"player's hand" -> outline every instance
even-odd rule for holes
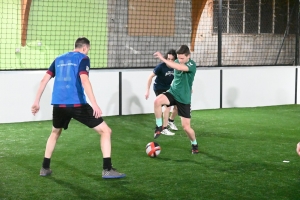
[[[296,151],[300,157],[300,142],[297,144]]]
[[[100,118],[102,115],[102,111],[98,105],[94,105],[92,106],[93,110],[93,116],[96,118]]]
[[[31,108],[31,111],[34,116],[35,116],[35,114],[39,111],[40,107],[38,103],[34,103]]]
[[[148,90],[145,94],[146,101],[149,97],[149,92]]]
[[[159,52],[157,52],[153,54],[155,58],[159,58],[160,60],[164,59],[162,54]]]

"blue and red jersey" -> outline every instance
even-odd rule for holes
[[[52,95],[52,99],[51,104],[55,106],[64,107],[75,107],[80,106],[87,103],[80,77],[81,74],[89,74],[90,65],[90,61],[88,56],[79,52],[69,52],[64,54],[57,57],[53,62],[49,68],[47,73],[53,77],[55,77]]]

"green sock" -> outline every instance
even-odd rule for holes
[[[197,143],[196,139],[193,141],[191,141],[192,146],[193,145],[197,145]]]
[[[163,126],[162,125],[162,118],[156,118],[156,123],[157,127]]]

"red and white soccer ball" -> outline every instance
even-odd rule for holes
[[[148,156],[153,158],[158,156],[160,154],[161,150],[161,148],[158,143],[155,142],[151,142],[147,144],[146,147],[146,152]]]

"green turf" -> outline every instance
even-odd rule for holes
[[[112,141],[113,149],[112,163],[118,170],[126,173],[127,177],[119,180],[105,180],[101,179],[102,160],[99,144],[99,136],[91,130],[73,120],[70,125],[68,130],[64,131],[53,154],[51,165],[53,172],[52,177],[40,177],[39,173],[46,143],[52,121],[6,124],[0,124],[0,199],[63,199],[140,199],[184,199],[188,200],[213,199],[300,199],[300,158],[295,151],[296,144],[300,139],[300,106],[295,105],[253,108],[240,108],[196,111],[192,112],[192,126],[196,133],[201,153],[193,156],[190,151],[190,142],[180,126],[179,118],[175,118],[179,129],[174,136],[160,136],[156,141],[161,145],[162,151],[158,158],[148,158],[145,152],[145,146],[148,142],[153,141],[153,129],[155,120],[153,114],[108,117],[104,118],[113,131]],[[284,159],[291,162],[283,163]]]

